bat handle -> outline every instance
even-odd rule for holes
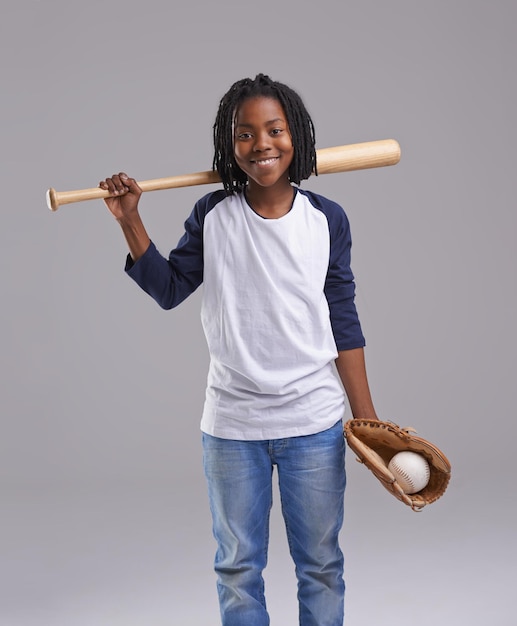
[[[71,191],[65,191],[59,192],[52,188],[49,188],[46,193],[46,199],[48,208],[53,212],[57,211],[60,205],[88,200],[101,199],[110,197],[109,191],[99,188],[93,188]]]
[[[143,193],[144,192],[183,187],[218,183],[220,180],[218,173],[214,171],[200,172],[142,181],[137,181]],[[89,200],[102,199],[112,196],[109,191],[97,187],[70,191],[57,191],[52,188],[48,189],[46,193],[47,205],[50,210],[55,212],[63,204],[71,203]]]

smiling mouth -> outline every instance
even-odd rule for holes
[[[269,157],[271,158],[253,160],[250,162],[257,165],[266,167],[271,165],[275,163],[279,158],[280,157]]]

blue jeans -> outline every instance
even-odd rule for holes
[[[298,584],[299,626],[342,626],[344,610],[343,556],[338,543],[338,536],[343,520],[343,505],[346,480],[344,463],[345,449],[341,420],[334,427],[314,435],[262,441],[245,441],[227,440],[203,434],[204,469],[207,480],[214,535],[218,545],[215,560],[219,601],[223,626],[269,626],[269,618],[265,603],[263,572],[267,562],[269,530],[269,516],[272,504],[272,467],[277,466],[282,509],[290,552],[294,561]]]

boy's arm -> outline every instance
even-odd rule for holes
[[[138,203],[142,192],[136,181],[122,172],[98,183],[100,188],[111,191],[112,196],[105,199],[106,205],[121,227],[129,249],[133,263],[143,256],[151,243],[138,211]]]
[[[122,218],[118,220],[118,222],[122,229],[133,262],[135,262],[143,256],[149,247],[151,241],[149,237],[139,214],[138,213],[128,218]]]
[[[337,369],[339,375],[348,398],[352,413],[354,418],[369,419],[378,419],[373,405],[367,377],[363,347],[354,349],[338,351],[338,356],[335,362]]]
[[[122,172],[100,182],[101,189],[109,190],[111,197],[105,198],[105,203],[121,227],[130,252],[126,260],[125,269],[129,276],[164,309],[171,309],[179,304],[192,293],[203,282],[203,257],[202,226],[200,220],[200,212],[195,209],[185,223],[185,233],[167,259],[160,254],[150,239],[138,211],[138,203],[142,192],[136,181]]]

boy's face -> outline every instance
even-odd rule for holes
[[[288,172],[294,153],[294,149],[285,113],[280,103],[275,99],[261,96],[245,100],[239,107],[236,113],[234,131],[234,155],[236,163],[246,174],[251,184],[255,183],[261,187],[269,187],[279,184],[289,184]]]

